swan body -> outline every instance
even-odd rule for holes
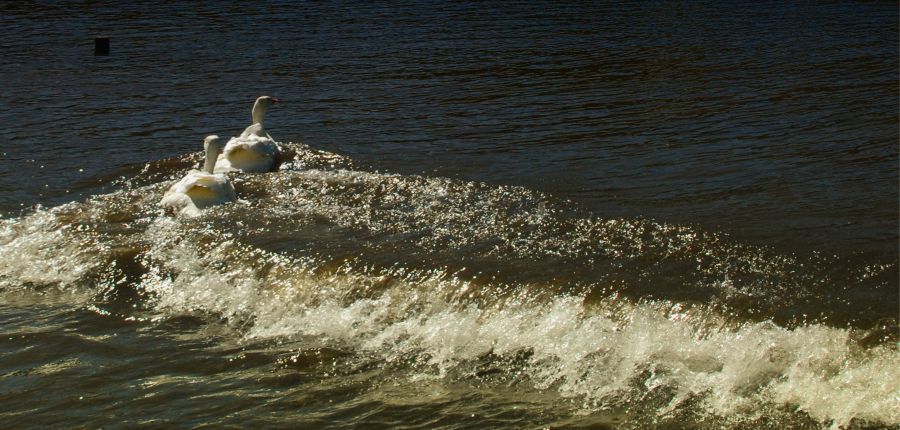
[[[271,138],[252,134],[250,135],[231,138],[226,145],[223,153],[219,156],[213,172],[220,173],[236,171],[254,173],[261,173],[275,171],[276,161],[280,153],[278,146]]]
[[[281,151],[278,145],[264,129],[264,118],[268,108],[280,101],[276,98],[268,96],[260,96],[255,102],[251,113],[252,123],[238,137],[234,137],[229,140],[216,163],[214,171],[218,173],[236,171],[255,173],[271,172],[277,169],[278,161]]]
[[[178,214],[190,217],[194,217],[200,215],[202,209],[212,206],[229,202],[236,200],[236,193],[228,178],[221,174],[213,174],[216,159],[222,151],[218,136],[207,136],[204,142],[206,159],[203,171],[192,170],[183,178],[171,186],[160,202],[161,207],[172,210]]]

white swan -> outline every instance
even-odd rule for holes
[[[268,172],[276,170],[282,150],[265,130],[263,121],[268,108],[280,101],[272,96],[262,96],[257,98],[252,109],[252,125],[248,126],[239,136],[230,139],[218,159],[215,166],[214,172],[225,172],[238,171],[256,173]]]
[[[201,209],[236,200],[235,188],[223,174],[213,174],[216,159],[222,151],[222,146],[217,135],[210,135],[205,138],[204,145],[206,158],[203,171],[192,170],[178,182],[172,185],[160,201],[161,207],[173,210],[178,214],[191,217],[198,216]]]

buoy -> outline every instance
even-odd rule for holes
[[[103,36],[96,36],[94,40],[95,42],[95,53],[94,51],[95,56],[105,56],[109,55],[110,46],[110,42],[109,37]]]

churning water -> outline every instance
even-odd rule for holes
[[[564,428],[878,428],[900,426],[900,355],[898,347],[898,11],[893,3],[615,3],[402,3],[374,6],[350,3],[168,4],[71,3],[8,7],[0,19],[3,47],[0,170],[0,390],[2,422],[11,427]],[[248,125],[251,103],[261,93],[284,99],[267,116],[267,130],[298,155],[274,174],[231,174],[240,199],[189,219],[165,215],[157,205],[167,187],[199,162],[206,134],[235,135]],[[92,57],[92,37],[103,32],[113,40],[110,57]]]

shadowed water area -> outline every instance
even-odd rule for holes
[[[0,214],[0,418],[13,427],[511,428],[882,428],[900,425],[898,330],[898,92],[898,10],[894,3],[491,3],[394,3],[378,6],[350,3],[173,4],[71,2],[7,6],[0,18],[0,80]],[[168,186],[201,163],[204,135],[236,136],[249,124],[252,101],[264,93],[283,99],[266,115],[267,132],[297,155],[273,174],[229,174],[240,199],[189,218],[168,216],[157,206]],[[93,57],[93,36],[110,36],[111,56]]]

